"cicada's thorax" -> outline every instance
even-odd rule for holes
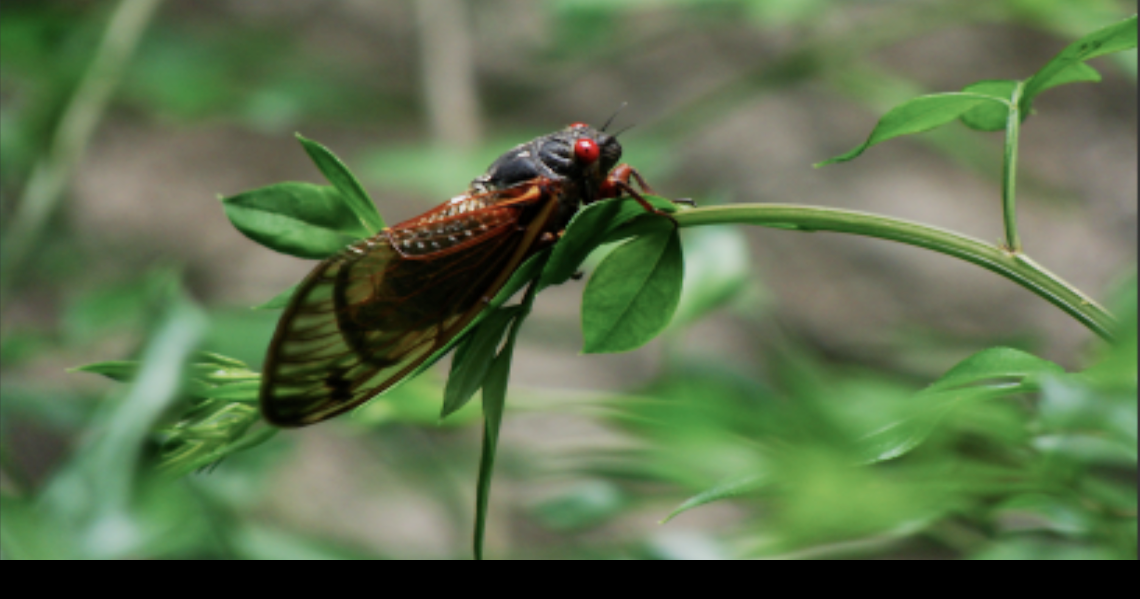
[[[515,147],[502,155],[490,166],[485,174],[472,181],[469,193],[476,194],[503,190],[542,178],[554,187],[553,191],[558,194],[559,208],[546,229],[553,232],[561,231],[581,206],[598,199],[603,181],[620,159],[622,151],[620,145],[614,137],[584,125],[575,125],[563,130],[540,137]],[[588,164],[583,164],[575,158],[574,146],[577,141],[584,138],[593,139],[601,150],[600,159]]]

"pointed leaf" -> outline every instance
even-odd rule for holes
[[[1056,74],[1038,90],[1038,95],[1044,91],[1052,88],[1071,83],[1085,82],[1096,83],[1102,80],[1100,73],[1094,68],[1087,64],[1083,63],[1074,63]]]
[[[647,213],[644,207],[629,198],[621,198],[601,201],[582,208],[573,218],[567,226],[563,236],[554,247],[550,260],[543,273],[540,285],[543,288],[564,283],[572,276],[591,252],[604,242],[611,241],[611,234],[625,223]],[[654,196],[645,196],[654,207],[671,213],[676,210],[676,206],[668,200]],[[667,222],[667,218],[655,217],[659,221]]]
[[[857,450],[857,462],[865,464],[897,458],[909,452],[925,441],[948,414],[965,402],[993,400],[1029,390],[1043,377],[1065,372],[1059,365],[1015,349],[999,347],[981,351],[962,361],[917,395],[914,400],[918,405],[914,414],[871,433],[859,440]]]
[[[496,309],[483,320],[482,324],[468,335],[468,338],[459,344],[454,355],[451,369],[444,392],[444,401],[440,416],[442,419],[462,408],[483,385],[488,372],[494,360],[501,340],[511,322],[521,312],[518,307]]]
[[[1102,55],[1131,49],[1137,47],[1137,16],[1133,15],[1127,19],[1091,33],[1070,44],[1026,82],[1021,102],[1022,112],[1028,112],[1035,97],[1045,90],[1061,83],[1073,81],[1074,73],[1069,71],[1074,65]]]
[[[915,98],[894,108],[882,117],[869,137],[863,144],[844,154],[816,164],[816,167],[851,160],[859,156],[868,148],[874,145],[899,136],[927,131],[951,122],[975,107],[987,103],[1002,103],[997,98],[981,94],[958,92],[928,95]]]
[[[585,353],[608,353],[632,350],[646,343],[666,328],[679,302],[684,270],[683,256],[679,236],[675,230],[635,238],[615,250],[605,259],[591,278],[583,297],[582,316]]]
[[[1020,381],[1028,377],[1038,377],[1051,374],[1064,374],[1064,369],[1057,364],[1022,351],[1004,347],[997,347],[984,350],[973,355],[960,362],[927,388],[931,391],[938,391],[1001,379]]]
[[[284,182],[222,199],[226,214],[237,229],[251,239],[279,252],[303,258],[322,259],[339,251],[352,242],[367,236],[366,231],[335,189],[306,183]]]
[[[1012,80],[988,80],[976,82],[964,88],[963,92],[979,94],[990,96],[1005,102],[1001,104],[995,103],[984,103],[976,106],[963,114],[960,118],[964,124],[976,130],[991,132],[1004,130],[1007,125],[1009,110],[1009,102],[1019,82]],[[1022,114],[1022,120],[1028,116]]]
[[[248,369],[248,365],[240,360],[224,355],[206,351],[197,351],[195,357],[200,364],[216,364],[223,367]]]
[[[690,510],[713,502],[744,495],[764,487],[768,482],[768,477],[764,475],[750,475],[741,477],[731,478],[721,482],[711,488],[692,497],[673,510],[660,524],[665,524],[680,514]]]
[[[529,294],[520,308],[521,312],[514,321],[505,345],[488,370],[484,383],[482,397],[485,422],[483,442],[477,486],[475,525],[473,540],[475,560],[482,560],[487,516],[493,472],[502,417],[504,411],[512,358],[518,331],[533,301],[534,295]]]
[[[323,175],[334,187],[367,232],[367,236],[373,235],[384,228],[385,224],[375,205],[357,180],[343,163],[330,151],[319,143],[305,138],[298,134],[297,138]]]
[[[115,381],[125,383],[133,381],[137,375],[139,364],[137,361],[106,361],[81,366],[68,369],[69,372],[87,372],[102,375]]]
[[[923,443],[934,431],[939,423],[962,401],[1001,397],[1021,390],[1015,386],[981,387],[937,393],[921,393],[915,396],[915,402],[922,402],[913,415],[883,427],[859,439],[856,444],[855,453],[855,463],[866,465],[897,458],[908,453]]]

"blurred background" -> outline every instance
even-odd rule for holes
[[[288,180],[323,182],[293,136],[297,131],[332,148],[361,179],[389,223],[405,220],[460,192],[506,148],[580,120],[598,125],[617,110],[626,156],[662,194],[708,204],[738,202],[802,203],[876,212],[933,224],[996,243],[1001,237],[1001,137],[955,126],[875,147],[855,162],[815,170],[811,165],[860,144],[886,109],[917,94],[960,89],[975,80],[1028,77],[1074,39],[1136,12],[1136,2],[1109,0],[124,0],[8,0],[0,10],[0,211],[3,221],[0,465],[4,556],[273,558],[278,557],[462,558],[468,556],[481,428],[477,406],[437,424],[445,365],[352,417],[281,435],[206,472],[173,482],[151,480],[145,472],[155,442],[139,437],[133,459],[102,466],[89,486],[68,486],[85,453],[130,399],[124,386],[68,368],[95,361],[137,358],[160,337],[164,315],[188,296],[198,348],[236,357],[258,370],[280,311],[250,310],[302,279],[314,263],[272,253],[230,227],[216,197]],[[1038,521],[1003,507],[1019,477],[1000,472],[1025,455],[1032,399],[982,406],[946,420],[944,436],[923,459],[866,470],[841,468],[834,439],[871,426],[960,360],[994,344],[1020,348],[1077,371],[1095,361],[1099,344],[1088,330],[1040,298],[982,269],[930,252],[872,239],[753,228],[686,231],[687,286],[681,313],[665,336],[636,352],[579,356],[581,281],[543,292],[519,339],[491,504],[487,553],[499,558],[960,557],[1127,557],[1136,541],[1100,525],[1135,516],[1135,460],[1066,467],[1063,486],[1094,470],[1111,509]],[[1019,208],[1025,249],[1039,262],[1100,301],[1132,286],[1137,240],[1136,53],[1096,59],[1103,83],[1063,86],[1044,95],[1023,130]],[[678,503],[728,477],[763,471],[772,484],[658,524]],[[91,508],[105,483],[121,490],[116,510]],[[951,493],[931,489],[949,478],[961,484]]]

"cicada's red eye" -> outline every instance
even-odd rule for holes
[[[591,164],[600,158],[600,149],[597,143],[593,139],[584,138],[578,140],[575,144],[574,149],[574,153],[577,160],[583,164]]]
[[[581,122],[574,122],[576,123],[572,123],[569,127],[572,129],[577,129],[588,128],[588,124]]]

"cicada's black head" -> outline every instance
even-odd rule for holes
[[[596,189],[621,158],[622,148],[616,137],[582,123],[575,123],[564,129],[538,138],[514,148],[501,156],[492,164],[487,173],[473,182],[475,187],[487,190],[503,189],[541,177],[557,181],[568,180],[577,184],[584,189]]]
[[[564,178],[576,178],[585,176],[592,179],[598,176],[602,178],[618,163],[622,154],[622,147],[615,137],[605,132],[597,130],[583,123],[576,123],[563,130],[535,140],[538,148],[538,156],[544,166]]]

